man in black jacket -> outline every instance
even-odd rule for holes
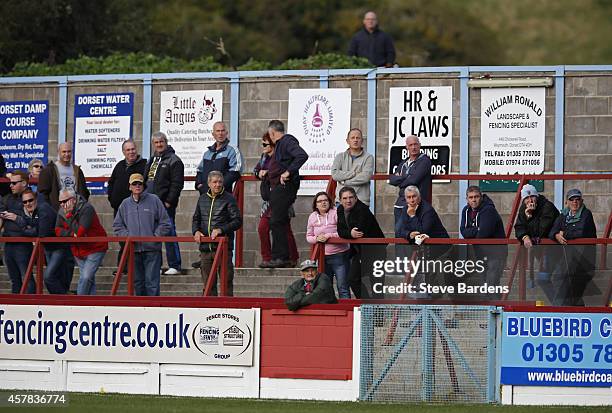
[[[364,16],[362,29],[354,35],[350,43],[348,54],[349,56],[364,57],[368,59],[373,65],[380,67],[393,67],[396,55],[392,38],[386,33],[382,31],[378,28],[377,16],[373,11],[369,11]]]
[[[200,195],[192,220],[192,231],[195,241],[199,243],[199,248],[201,255],[201,274],[205,288],[210,273],[218,243],[202,242],[201,237],[209,237],[214,239],[221,235],[228,238],[228,250],[227,262],[220,265],[227,265],[228,270],[227,275],[227,291],[229,296],[233,296],[233,283],[234,269],[232,259],[234,232],[242,226],[242,218],[235,199],[231,194],[224,189],[224,178],[222,173],[218,171],[213,171],[209,173],[207,182],[210,189],[207,193]],[[211,295],[217,295],[217,285],[216,281],[211,290]]]
[[[270,226],[273,240],[272,249],[272,259],[268,264],[269,268],[285,267],[290,265],[287,235],[287,226],[291,224],[288,211],[295,201],[300,184],[299,170],[308,159],[308,155],[300,145],[297,139],[292,135],[285,133],[284,124],[278,120],[271,120],[268,126],[268,134],[275,145],[274,160],[282,172],[280,176],[280,184],[275,186],[270,192],[270,205],[271,211]]]
[[[340,205],[337,211],[338,221],[337,228],[339,236],[346,239],[375,238],[384,238],[384,234],[375,217],[367,206],[357,198],[355,190],[351,187],[344,187],[339,191]],[[386,245],[361,245],[351,244],[352,257],[349,275],[349,284],[356,298],[383,298],[382,294],[373,293],[373,282],[384,284],[384,276],[374,279],[372,275],[373,263],[376,259],[385,259]]]
[[[176,232],[175,217],[180,195],[184,185],[184,165],[180,158],[176,155],[174,150],[168,143],[166,135],[162,132],[155,132],[152,136],[152,144],[154,151],[152,158],[148,162],[145,169],[146,192],[154,194],[158,196],[165,206],[172,223],[172,231],[168,236],[176,236]],[[167,260],[169,268],[164,274],[167,275],[177,275],[181,273],[181,259],[179,245],[175,242],[165,243]]]
[[[146,159],[140,157],[137,151],[134,141],[130,139],[123,142],[122,147],[122,151],[125,158],[116,164],[109,179],[107,193],[109,202],[113,210],[113,217],[115,217],[122,201],[130,196],[130,190],[129,177],[133,174],[139,174],[144,175],[144,171],[146,166]],[[117,259],[117,265],[119,264],[125,243],[120,243],[120,250]]]

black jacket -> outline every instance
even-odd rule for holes
[[[130,175],[137,173],[144,175],[145,168],[147,163],[145,158],[140,158],[128,167],[125,159],[117,163],[113,170],[108,182],[107,196],[110,204],[113,210],[117,211],[123,200],[130,196],[129,185],[129,179]]]
[[[344,213],[344,208],[341,204],[337,210],[338,221],[337,226],[338,233],[341,238],[352,239],[351,230],[355,228],[364,233],[364,238],[384,238],[384,234],[379,225],[379,224],[367,205],[357,199],[357,202],[349,212],[348,216],[348,220]]]
[[[16,214],[18,218],[21,216],[25,215],[22,202],[22,195],[15,195],[11,193],[4,196],[0,205],[0,211],[7,211]],[[24,234],[23,228],[19,225],[17,220],[14,221],[8,220],[4,220],[3,229],[3,236],[8,237],[18,237],[29,236]]]
[[[277,141],[275,145],[274,159],[279,163],[284,171],[290,171],[290,181],[299,182],[299,170],[304,163],[308,160],[308,155],[303,148],[299,145],[299,141],[294,136],[286,133],[282,138]]]
[[[407,213],[407,207],[404,207],[400,216],[399,223],[399,236],[413,243],[416,241],[408,236],[414,231],[418,231],[422,234],[426,234],[432,238],[450,238],[436,211],[427,201],[421,199],[421,203],[417,208],[414,217],[409,217]]]
[[[305,282],[303,278],[301,278],[292,283],[287,289],[285,293],[285,303],[290,311],[295,311],[302,307],[314,304],[333,304],[337,302],[330,278],[325,273],[318,273],[316,277],[312,282],[313,286],[313,291],[309,294],[305,294]]]
[[[154,180],[148,183],[148,175],[152,164],[156,156],[154,155],[148,162],[145,169],[144,177],[147,184],[147,192],[156,194],[162,202],[169,203],[173,208],[178,205],[180,194],[184,185],[184,165],[180,158],[175,153],[174,149],[170,145],[161,155],[161,160],[155,174]]]
[[[386,33],[378,29],[378,26],[371,34],[364,27],[354,35],[350,43],[348,52],[348,56],[365,57],[375,66],[392,66],[395,62],[395,50],[392,38]]]
[[[55,230],[57,216],[57,212],[47,203],[40,197],[39,197],[36,208],[31,216],[23,215],[19,215],[15,222],[23,229],[24,236],[33,237],[56,237]],[[51,243],[45,243],[44,246],[45,250],[54,250],[62,248],[68,249],[69,245],[65,244]]]
[[[563,230],[565,239],[570,240],[580,238],[595,238],[597,237],[595,224],[592,213],[590,210],[583,205],[581,208],[579,220],[572,220],[568,218],[569,210],[565,209],[562,212],[556,219],[550,231],[549,236],[552,240],[556,240],[555,235]]]
[[[205,236],[209,236],[213,229],[221,229],[222,235],[228,237],[229,245],[229,249],[233,250],[234,231],[238,230],[242,225],[242,218],[235,199],[230,193],[224,190],[221,194],[213,198],[210,192],[200,195],[196,207],[192,220],[192,235],[198,231],[202,232]],[[206,252],[215,251],[218,243],[200,243],[200,251]]]
[[[431,202],[431,188],[432,184],[431,167],[431,159],[425,154],[421,154],[409,167],[409,157],[398,165],[397,171],[399,171],[400,175],[391,175],[389,178],[389,183],[394,186],[398,186],[400,190],[395,205],[398,206],[405,206],[406,204],[404,192],[407,186],[412,185],[418,187],[422,199]]]
[[[473,220],[470,216],[471,208],[467,204],[463,209],[461,215],[461,221],[460,230],[463,237],[467,239],[478,238],[505,238],[505,232],[502,219],[497,210],[492,200],[485,194],[483,193],[481,203],[476,210],[476,214]]]
[[[529,220],[525,214],[525,203],[521,204],[516,221],[514,226],[516,238],[522,241],[525,235],[529,235],[536,243],[542,238],[548,237],[550,231],[556,218],[559,216],[559,212],[553,203],[547,200],[543,195],[539,195],[537,199],[537,204],[532,216]]]

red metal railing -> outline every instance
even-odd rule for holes
[[[0,242],[30,242],[34,244],[33,249],[24,278],[20,294],[25,294],[28,284],[34,273],[34,267],[36,267],[36,294],[43,294],[43,269],[45,261],[44,250],[44,244],[51,243],[71,244],[76,243],[109,242],[123,242],[125,245],[111,289],[110,295],[116,295],[120,286],[124,270],[127,265],[127,281],[128,295],[134,295],[133,281],[134,277],[134,255],[135,251],[134,244],[138,242],[195,242],[194,237],[88,237],[78,238],[58,237],[40,238],[18,237],[0,237]],[[218,244],[207,283],[203,288],[203,296],[209,296],[212,289],[217,281],[217,272],[221,273],[221,281],[220,296],[227,296],[227,272],[228,244],[227,237],[218,237],[213,240],[209,237],[202,237],[201,242]]]

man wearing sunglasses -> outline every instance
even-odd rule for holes
[[[2,237],[21,237],[25,236],[23,229],[16,221],[19,216],[23,216],[22,193],[28,188],[28,175],[22,171],[13,171],[9,182],[11,193],[4,196],[0,205],[0,217],[3,227]],[[23,278],[25,275],[30,257],[32,253],[32,242],[22,243],[6,242],[4,248],[4,261],[7,267],[8,273],[11,280],[11,289],[12,293],[19,293],[22,286]],[[33,294],[36,290],[33,276],[28,284],[27,293]]]
[[[167,236],[171,233],[172,227],[169,216],[161,200],[154,194],[144,193],[144,176],[137,173],[131,175],[129,179],[129,188],[131,195],[122,202],[114,219],[113,229],[116,236],[142,236],[146,237]],[[134,244],[134,267],[135,271],[134,284],[135,294],[141,296],[160,296],[160,273],[162,261],[161,242],[140,242]]]

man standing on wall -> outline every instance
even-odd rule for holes
[[[175,217],[180,195],[184,185],[184,165],[180,158],[175,154],[175,151],[168,143],[166,135],[159,130],[152,135],[152,144],[154,151],[152,158],[148,162],[145,169],[145,174],[146,192],[157,195],[164,205],[170,218],[172,225],[172,230],[169,236],[176,236],[176,232]],[[167,275],[177,275],[181,273],[181,259],[179,245],[175,242],[165,243],[167,260],[169,268],[164,274]]]

